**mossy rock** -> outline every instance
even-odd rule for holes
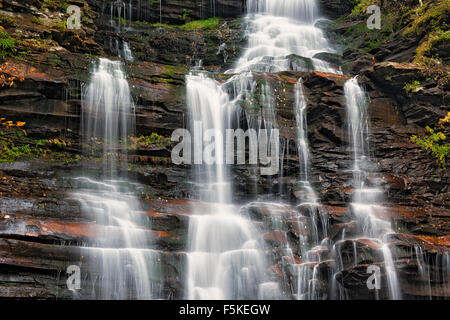
[[[312,59],[293,54],[290,55],[285,58],[289,59],[291,65],[291,69],[293,70],[306,71],[310,71],[314,70],[314,64],[312,60]]]
[[[341,55],[333,53],[324,52],[320,52],[313,56],[314,59],[316,59],[324,61],[334,65],[339,65],[339,66],[343,64],[343,60]]]

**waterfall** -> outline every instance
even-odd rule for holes
[[[133,61],[134,59],[131,49],[128,42],[124,41],[123,42],[123,58],[128,61]]]
[[[306,113],[307,103],[304,95],[302,79],[299,79],[295,86],[295,100],[294,109],[297,128],[297,145],[299,157],[300,171],[300,179],[297,190],[303,194],[302,200],[315,203],[317,198],[310,184],[309,179],[310,153],[308,138],[307,118]]]
[[[215,149],[215,158],[213,162],[200,165],[196,168],[196,182],[200,192],[200,198],[208,202],[206,206],[192,206],[193,215],[190,217],[188,246],[187,299],[255,299],[261,296],[267,297],[267,290],[272,290],[264,276],[265,263],[263,250],[258,240],[258,232],[248,220],[238,214],[238,210],[232,205],[232,197],[228,171],[225,162],[224,132],[226,128],[231,128],[233,109],[232,101],[223,87],[203,73],[187,75],[187,101],[189,110],[191,114],[191,127],[202,134],[196,135],[201,140],[194,142],[194,158],[198,160],[203,157],[202,139]],[[211,144],[210,138],[214,138]]]
[[[103,153],[115,153],[123,151],[124,146],[123,142],[127,138],[128,134],[134,133],[134,105],[131,97],[130,90],[127,80],[123,71],[121,62],[100,58],[91,75],[91,81],[83,93],[83,99],[82,130],[84,134],[85,144],[90,144],[95,140],[102,140],[103,144]]]
[[[127,5],[123,0],[117,0],[110,3],[110,25],[114,28],[116,32],[120,34],[122,30],[122,19],[123,21],[123,25],[124,29],[126,25],[126,20],[128,20],[128,25],[127,29],[130,29],[131,27],[133,15],[133,10],[132,1],[130,0]],[[122,45],[119,47],[119,42],[120,38],[116,37],[114,41],[115,46],[114,48],[110,45],[111,50],[115,55],[128,61],[133,61],[134,59],[133,54],[128,42],[122,39],[121,40]],[[110,36],[110,43],[112,43],[113,36]],[[117,19],[117,22],[114,20]]]
[[[93,286],[92,291],[93,299],[149,299],[154,297],[155,288],[150,281],[152,275],[150,265],[159,258],[157,253],[149,249],[149,232],[145,227],[144,215],[134,194],[141,187],[120,177],[122,171],[121,167],[126,167],[126,140],[129,135],[134,133],[134,107],[128,83],[121,62],[101,58],[93,69],[89,85],[83,90],[82,129],[86,155],[98,156],[90,152],[99,145],[103,145],[100,155],[106,168],[100,176],[91,177],[87,176],[77,178],[73,181],[81,190],[74,195],[80,202],[83,213],[96,222],[93,230],[96,235],[95,242],[85,249],[90,262]]]
[[[297,20],[302,22],[313,23],[318,17],[319,11],[315,0],[280,0],[276,1],[266,0],[247,0],[247,8],[248,12],[253,13],[263,13],[268,14],[272,16],[278,16],[285,17]]]
[[[353,212],[362,226],[362,236],[367,237],[372,237],[380,239],[385,239],[388,234],[392,232],[390,221],[385,221],[377,218],[374,213],[374,209],[380,206],[378,204],[382,195],[382,190],[371,187],[369,188],[365,186],[365,179],[371,166],[369,151],[369,126],[368,103],[366,95],[363,89],[358,84],[357,77],[349,80],[345,83],[344,90],[346,99],[348,126],[348,133],[353,155],[353,181],[354,189],[351,207]],[[390,299],[401,299],[401,294],[394,264],[390,250],[386,242],[382,247],[382,253],[384,258],[385,268],[389,290],[389,295]]]
[[[232,70],[227,71],[227,73],[238,73],[247,70],[261,72],[276,72],[285,70],[308,71],[318,70],[319,71],[341,73],[329,66],[326,62],[314,58],[315,54],[322,52],[336,52],[329,44],[321,29],[315,27],[314,23],[319,17],[315,0],[290,0],[280,1],[258,0],[250,0],[247,4],[250,13],[246,19],[248,26],[248,46],[244,53]]]
[[[201,161],[195,161],[195,179],[200,199],[209,202],[207,206],[193,206],[189,227],[187,291],[186,295],[190,299],[240,299],[275,298],[280,297],[280,290],[277,283],[271,282],[264,271],[267,265],[260,234],[254,227],[251,220],[238,214],[232,200],[231,175],[225,163],[223,132],[227,129],[236,128],[241,110],[238,104],[239,99],[254,91],[255,85],[252,72],[276,72],[284,70],[316,70],[339,73],[323,62],[312,57],[318,52],[333,52],[322,31],[314,26],[314,21],[319,17],[315,1],[299,0],[277,1],[259,1],[251,0],[247,2],[249,14],[246,19],[248,26],[248,47],[233,68],[224,73],[236,74],[221,86],[206,73],[194,69],[187,77],[187,102],[191,120],[190,125],[194,131],[203,133],[194,137],[194,159],[200,160],[204,151],[197,147],[204,139],[215,152],[214,162],[200,165]],[[308,181],[309,152],[307,143],[306,104],[301,83],[296,86],[296,118],[298,125],[298,144],[301,155],[301,181],[306,190],[307,199],[315,203],[315,197]],[[273,129],[277,128],[273,90],[268,84],[262,84],[260,95],[262,120],[256,120],[247,114],[248,127],[258,132],[258,136],[266,135],[270,138],[274,138]],[[316,282],[318,276],[317,267],[311,275]],[[279,154],[279,142],[277,141],[275,150]],[[314,250],[322,250],[321,246]]]

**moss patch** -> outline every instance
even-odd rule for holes
[[[4,59],[9,56],[13,56],[16,52],[16,48],[15,41],[7,32],[0,29],[0,59]]]
[[[210,30],[217,29],[219,26],[219,18],[209,18],[211,19],[202,20],[198,20],[189,22],[181,26],[180,25],[180,29],[188,31],[201,30],[206,30],[204,29]]]
[[[450,18],[450,2],[447,0],[434,1],[429,1],[422,6],[412,10],[407,14],[412,20],[411,24],[404,30],[404,35],[408,35],[415,34],[418,36],[422,36],[426,33],[430,33],[439,29],[444,30],[448,30],[448,22]]]

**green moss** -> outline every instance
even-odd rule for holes
[[[407,93],[413,92],[415,90],[421,87],[421,82],[417,80],[414,81],[405,85],[404,88]]]
[[[130,137],[128,138],[126,142],[129,150],[135,150],[143,148],[156,147],[166,147],[171,145],[171,140],[156,133],[152,133],[150,136]]]
[[[59,29],[58,30],[63,32],[66,31],[67,27],[67,21],[65,20],[62,20],[58,21],[53,24],[53,28]]]
[[[174,29],[177,27],[173,25],[170,25],[162,23],[156,23],[151,25],[156,28]]]
[[[12,27],[16,28],[16,27],[20,26],[14,20],[14,19],[8,16],[0,16],[0,25],[5,28]]]
[[[446,168],[447,157],[450,151],[450,143],[445,143],[446,137],[444,133],[439,131],[436,131],[427,126],[426,129],[429,134],[425,137],[420,137],[414,136],[416,135],[411,136],[411,141],[417,144],[423,149],[432,153],[435,158],[437,163],[441,168],[445,170]]]
[[[64,12],[66,11],[69,5],[65,0],[44,0],[42,7],[43,8],[47,8],[51,10],[56,10]]]
[[[430,33],[435,31],[439,29],[444,30],[448,30],[448,22],[450,18],[450,2],[447,0],[441,0],[437,1],[430,1],[416,10],[412,10],[410,13],[410,17],[412,18],[412,22],[410,26],[404,31],[404,35],[408,35],[415,34],[421,36],[426,33]]]
[[[374,2],[373,0],[351,0],[351,2],[355,5],[352,11],[351,15],[356,16],[364,15],[366,13],[367,7],[369,7],[371,5],[378,4],[378,2]]]
[[[185,74],[183,73],[187,70],[182,66],[168,65],[166,65],[165,64],[164,69],[161,73],[161,74],[170,76],[171,78],[175,78],[180,76],[180,74]]]
[[[41,19],[39,17],[33,16],[32,15],[31,21],[36,24],[41,25],[42,23]]]
[[[16,52],[15,40],[12,38],[10,36],[6,31],[0,30],[0,59],[4,59],[9,56],[13,56]]]
[[[72,162],[81,160],[81,156],[64,151],[66,147],[71,144],[61,139],[39,140],[27,137],[22,129],[13,128],[3,129],[0,130],[0,163],[9,162],[33,160],[34,159],[44,159],[53,162]]]
[[[188,31],[192,31],[197,30],[206,29],[208,30],[217,29],[219,25],[219,18],[208,18],[210,19],[202,20],[194,20],[196,21],[189,22],[181,26],[180,25],[180,29]]]

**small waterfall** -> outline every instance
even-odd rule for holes
[[[106,168],[99,177],[81,177],[73,181],[81,190],[74,195],[81,203],[84,214],[95,221],[94,229],[97,241],[85,250],[92,265],[93,283],[92,296],[97,299],[149,299],[155,296],[155,288],[151,283],[151,264],[158,259],[158,253],[148,249],[150,236],[145,224],[144,215],[134,194],[141,187],[118,176],[125,175],[120,167],[126,166],[126,140],[129,134],[134,134],[134,108],[129,86],[122,68],[122,63],[101,58],[93,69],[90,82],[83,92],[82,132],[84,136],[85,154],[91,155],[92,148],[103,145],[100,155]]]
[[[344,89],[347,102],[347,115],[349,139],[352,143],[353,157],[353,171],[355,188],[359,189],[363,188],[363,181],[365,172],[362,167],[368,159],[369,143],[368,105],[366,95],[363,89],[358,85],[357,78],[353,78],[346,83]],[[361,193],[357,193],[358,198],[354,201],[358,203],[363,199],[360,199]]]
[[[131,49],[128,42],[124,41],[123,42],[123,58],[128,61],[133,61],[134,59]]]
[[[302,192],[301,200],[316,203],[317,198],[310,184],[309,179],[310,153],[308,140],[307,119],[306,112],[307,104],[303,90],[303,84],[302,79],[299,79],[295,86],[295,103],[294,108],[297,127],[297,143],[300,166],[300,180],[297,192]]]
[[[388,234],[393,232],[389,221],[380,220],[375,216],[374,211],[378,207],[377,203],[381,200],[382,190],[375,188],[367,188],[365,184],[365,180],[371,165],[369,151],[369,126],[368,101],[365,92],[358,84],[357,77],[346,81],[344,88],[346,100],[349,137],[353,154],[353,178],[354,190],[351,208],[357,218],[362,226],[362,236],[367,237],[374,237],[380,239],[384,239]],[[394,264],[390,250],[385,242],[382,247],[382,251],[389,290],[389,298],[396,300],[401,299],[401,293]]]
[[[292,0],[280,1],[258,0],[248,0],[247,5],[249,13],[247,17],[248,29],[248,46],[243,55],[237,62],[234,68],[226,73],[237,73],[248,70],[259,72],[277,72],[286,70],[307,71],[315,70],[327,72],[341,73],[329,66],[326,62],[313,58],[315,54],[322,52],[335,52],[321,30],[314,26],[314,21],[319,18],[315,0]]]
[[[273,16],[278,16],[290,18],[296,20],[303,22],[312,23],[318,18],[319,11],[315,0],[281,0],[277,1],[265,0],[247,0],[247,8],[248,12],[253,13],[264,13]]]
[[[189,299],[248,299],[280,297],[279,284],[270,281],[264,271],[266,263],[260,235],[249,218],[239,216],[232,203],[231,175],[224,161],[224,141],[220,137],[226,129],[239,127],[241,111],[239,101],[249,93],[254,93],[256,84],[251,72],[276,72],[284,70],[316,70],[339,73],[323,62],[312,57],[318,52],[334,52],[321,30],[313,26],[318,14],[315,1],[291,0],[279,2],[249,0],[247,4],[249,13],[247,17],[249,38],[248,47],[233,69],[225,72],[234,75],[221,86],[206,73],[195,70],[187,78],[187,101],[193,130],[208,136],[194,135],[194,156],[196,184],[202,199],[209,202],[209,206],[193,207],[189,228],[189,267],[187,279],[187,295]],[[301,155],[301,178],[306,199],[310,202],[315,202],[315,197],[308,181],[309,152],[307,143],[306,104],[301,83],[296,86],[296,119],[298,123],[298,144]],[[266,135],[272,141],[274,130],[277,126],[273,90],[267,82],[260,86],[261,118],[257,120],[246,113],[247,127],[256,131],[259,137]],[[314,267],[311,272],[304,273],[309,286],[300,285],[301,288],[308,288],[314,291],[308,298],[318,297],[318,266],[320,259],[310,264]],[[196,148],[204,139],[215,152],[215,162],[199,165],[203,150]],[[313,219],[320,219],[316,204],[308,213]],[[274,218],[272,227],[283,234],[279,221]],[[320,246],[317,232],[316,246],[310,251],[318,252],[325,249]],[[279,142],[277,137],[275,150],[279,155]],[[300,250],[307,254],[306,242]],[[286,251],[293,251],[289,248],[282,248]]]
[[[110,156],[117,156],[123,153],[125,147],[124,143],[129,133],[134,135],[134,104],[132,100],[128,82],[122,69],[122,65],[120,61],[111,61],[107,59],[100,58],[92,73],[90,83],[84,90],[83,95],[82,132],[84,133],[85,145],[91,145],[94,141],[103,143],[103,154],[110,153]]]
[[[211,213],[191,217],[189,229],[190,238],[189,245],[191,249],[188,260],[188,299],[257,299],[266,292],[261,286],[265,284],[264,277],[265,266],[264,259],[264,254],[257,240],[259,236],[255,228],[243,217],[237,216],[235,208],[213,203],[207,210]]]
[[[273,286],[268,286],[264,275],[265,261],[263,250],[258,240],[259,234],[248,219],[239,215],[237,208],[231,205],[231,189],[228,172],[225,162],[225,129],[232,128],[232,121],[234,114],[234,109],[229,96],[218,83],[203,73],[197,75],[191,74],[187,76],[187,97],[188,107],[191,114],[191,126],[198,137],[194,144],[194,160],[197,165],[195,175],[201,199],[208,202],[200,207],[193,205],[189,226],[187,288],[187,299],[256,299],[261,296],[267,297],[268,293],[265,289],[273,291]],[[215,156],[210,163],[200,164],[204,152],[202,142],[209,142],[207,148],[213,148]]]
[[[131,26],[133,15],[133,8],[131,0],[127,4],[122,0],[119,0],[111,2],[110,7],[110,25],[114,28],[116,32],[120,34],[123,30],[127,30],[131,28]],[[128,42],[115,36],[114,43],[115,45],[113,49],[110,44],[110,49],[115,55],[128,61],[133,61],[134,59],[133,54]],[[113,40],[113,36],[110,36],[110,43],[112,44]],[[119,39],[121,42],[121,47],[119,44]]]

